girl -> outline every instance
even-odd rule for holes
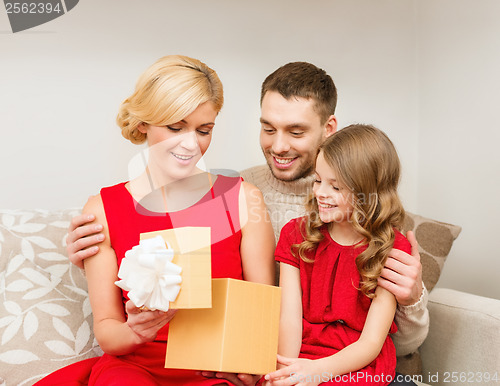
[[[307,216],[290,221],[283,229],[275,253],[276,260],[280,262],[280,285],[282,289],[282,303],[278,362],[281,368],[265,377],[270,385],[311,385],[326,384],[387,385],[394,379],[396,362],[395,348],[388,334],[395,332],[394,318],[396,303],[394,296],[377,285],[377,280],[391,247],[410,253],[410,244],[397,229],[401,224],[405,213],[396,191],[400,175],[400,163],[394,146],[385,134],[372,126],[352,125],[332,135],[320,147],[316,162],[313,196],[307,206]]]
[[[95,223],[104,224],[105,239],[98,254],[84,261],[93,316],[95,336],[105,354],[100,358],[76,364],[58,375],[54,373],[40,384],[71,384],[70,379],[74,374],[74,384],[111,385],[224,385],[233,383],[213,378],[209,380],[196,372],[164,369],[168,322],[175,317],[175,309],[164,312],[138,309],[127,299],[127,294],[115,285],[118,269],[126,251],[139,243],[140,233],[186,226],[211,227],[211,240],[212,276],[242,279],[273,285],[274,273],[274,235],[260,191],[240,179],[214,175],[200,170],[197,165],[209,146],[216,118],[223,104],[222,85],[215,71],[196,59],[182,56],[167,56],[154,63],[139,79],[134,93],[122,103],[117,120],[123,136],[134,143],[148,142],[148,159],[145,171],[133,180],[101,189],[100,194],[89,199],[82,212],[96,214]],[[238,383],[236,375],[225,375]]]

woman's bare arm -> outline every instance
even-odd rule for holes
[[[121,355],[129,353],[145,342],[154,340],[159,329],[173,317],[173,313],[166,313],[157,311],[139,312],[132,304],[126,304],[129,315],[128,321],[123,306],[121,289],[114,284],[117,279],[118,269],[116,255],[110,244],[109,232],[102,201],[100,196],[96,196],[89,199],[83,210],[83,214],[91,213],[95,214],[95,222],[103,225],[105,237],[97,254],[84,260],[90,301],[93,314],[95,336],[104,352],[114,355]]]

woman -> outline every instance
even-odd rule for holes
[[[197,164],[208,148],[217,116],[223,104],[222,85],[216,73],[200,61],[182,56],[167,56],[159,60],[140,76],[134,93],[122,103],[117,119],[123,136],[135,144],[147,141],[149,156],[146,169],[140,176],[128,182],[102,189],[100,194],[89,199],[82,212],[96,215],[95,222],[104,225],[105,239],[98,254],[84,261],[94,321],[95,336],[105,354],[93,366],[89,384],[103,385],[150,384],[233,384],[216,378],[208,379],[194,372],[164,369],[164,361],[168,322],[175,317],[175,309],[167,312],[142,310],[135,307],[115,284],[120,263],[126,251],[139,243],[139,233],[185,226],[207,226],[211,227],[212,277],[229,277],[268,284],[272,284],[274,276],[274,237],[260,190],[240,179],[214,175],[202,171]]]

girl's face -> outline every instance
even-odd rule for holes
[[[205,153],[211,141],[212,133],[217,112],[212,102],[206,102],[201,104],[189,115],[180,121],[166,126],[155,126],[147,124],[142,124],[139,128],[140,131],[147,134],[147,141],[149,148],[149,163],[150,167],[155,169],[159,168],[165,176],[175,180],[188,177],[195,172],[197,163]]]
[[[316,160],[315,179],[313,187],[313,192],[317,201],[320,219],[325,223],[350,221],[353,209],[353,193],[345,186],[339,182],[332,168],[327,163],[321,150]]]

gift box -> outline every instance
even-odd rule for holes
[[[168,368],[215,371],[236,373],[265,374],[276,370],[276,358],[277,354],[281,289],[273,286],[232,279],[212,279],[212,309],[186,309],[178,311],[170,323],[165,365]]]
[[[183,227],[166,230],[143,233],[139,236],[141,240],[153,238],[159,235],[163,238],[174,251],[174,256],[172,262],[182,268],[181,277],[182,279],[180,291],[175,301],[170,303],[169,308],[176,309],[205,308],[209,308],[212,306],[211,285],[211,232],[209,227]]]

